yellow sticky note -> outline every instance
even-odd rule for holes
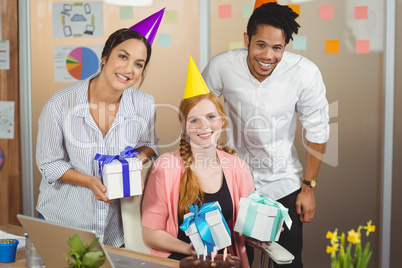
[[[288,5],[288,7],[290,7],[294,12],[298,14],[298,19],[300,16],[300,5],[294,4],[292,5]]]
[[[339,54],[340,52],[340,47],[339,40],[326,40],[326,54]]]
[[[229,50],[241,48],[245,47],[243,45],[243,42],[230,42],[229,45]]]
[[[178,11],[176,10],[166,10],[164,14],[164,23],[169,24],[178,24]]]

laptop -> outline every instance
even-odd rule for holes
[[[69,253],[71,249],[67,242],[70,238],[76,234],[80,236],[84,244],[88,245],[97,237],[95,231],[72,227],[66,225],[55,223],[32,217],[18,214],[17,217],[30,238],[46,267],[51,268],[67,267],[67,259],[64,257]],[[106,262],[100,267],[105,268],[124,268],[128,267],[157,268],[163,268],[168,266],[125,256],[109,253],[105,249],[102,244],[98,242],[94,249],[97,251],[103,251],[106,257]]]
[[[84,33],[85,34],[87,34],[92,35],[95,29],[95,26],[93,25],[87,25],[85,30]]]

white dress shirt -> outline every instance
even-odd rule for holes
[[[108,245],[119,247],[124,244],[123,230],[119,199],[110,204],[97,200],[90,188],[64,182],[58,179],[70,168],[87,175],[95,175],[93,167],[93,160],[96,154],[118,155],[127,146],[137,147],[146,146],[152,148],[156,155],[160,154],[155,135],[155,105],[153,97],[133,87],[124,90],[120,103],[119,109],[115,117],[111,128],[104,137],[90,114],[88,99],[88,92],[89,80],[100,74],[96,74],[84,80],[76,82],[56,92],[45,105],[40,116],[36,152],[36,159],[37,165],[42,175],[38,200],[37,209],[46,220],[96,231],[101,242]]]
[[[209,89],[218,96],[224,95],[226,113],[229,118],[228,134],[230,141],[229,146],[234,146],[240,155],[250,166],[257,189],[259,193],[274,199],[279,199],[301,188],[302,168],[294,144],[295,134],[298,114],[305,131],[307,140],[314,143],[324,143],[329,139],[328,110],[328,104],[325,94],[326,90],[318,67],[308,59],[296,54],[285,52],[281,60],[274,70],[271,76],[260,83],[250,72],[247,63],[247,49],[237,49],[222,53],[212,58],[202,74]]]

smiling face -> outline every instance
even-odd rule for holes
[[[102,59],[102,64],[103,66],[101,74],[106,78],[106,83],[112,88],[117,91],[121,91],[127,88],[135,85],[140,78],[144,69],[145,62],[147,58],[147,49],[143,41],[136,39],[128,39],[117,46],[113,48],[108,58],[104,57]]]
[[[271,75],[273,71],[278,64],[282,58],[286,46],[284,34],[283,34],[282,30],[269,25],[258,25],[255,35],[252,36],[250,41],[248,35],[244,32],[244,39],[245,45],[248,49],[248,53],[247,62],[249,69],[251,73],[257,80],[261,82]]]
[[[216,148],[217,142],[221,134],[224,124],[223,120],[219,114],[215,105],[211,100],[207,99],[203,99],[196,104],[190,111],[187,118],[186,123],[186,131],[189,137],[191,146],[197,148],[207,148],[212,147]]]

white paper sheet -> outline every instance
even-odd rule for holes
[[[25,250],[25,237],[18,236],[11,234],[10,234],[6,232],[0,231],[0,239],[15,239],[19,241],[19,243],[17,247],[17,251],[24,250]]]

